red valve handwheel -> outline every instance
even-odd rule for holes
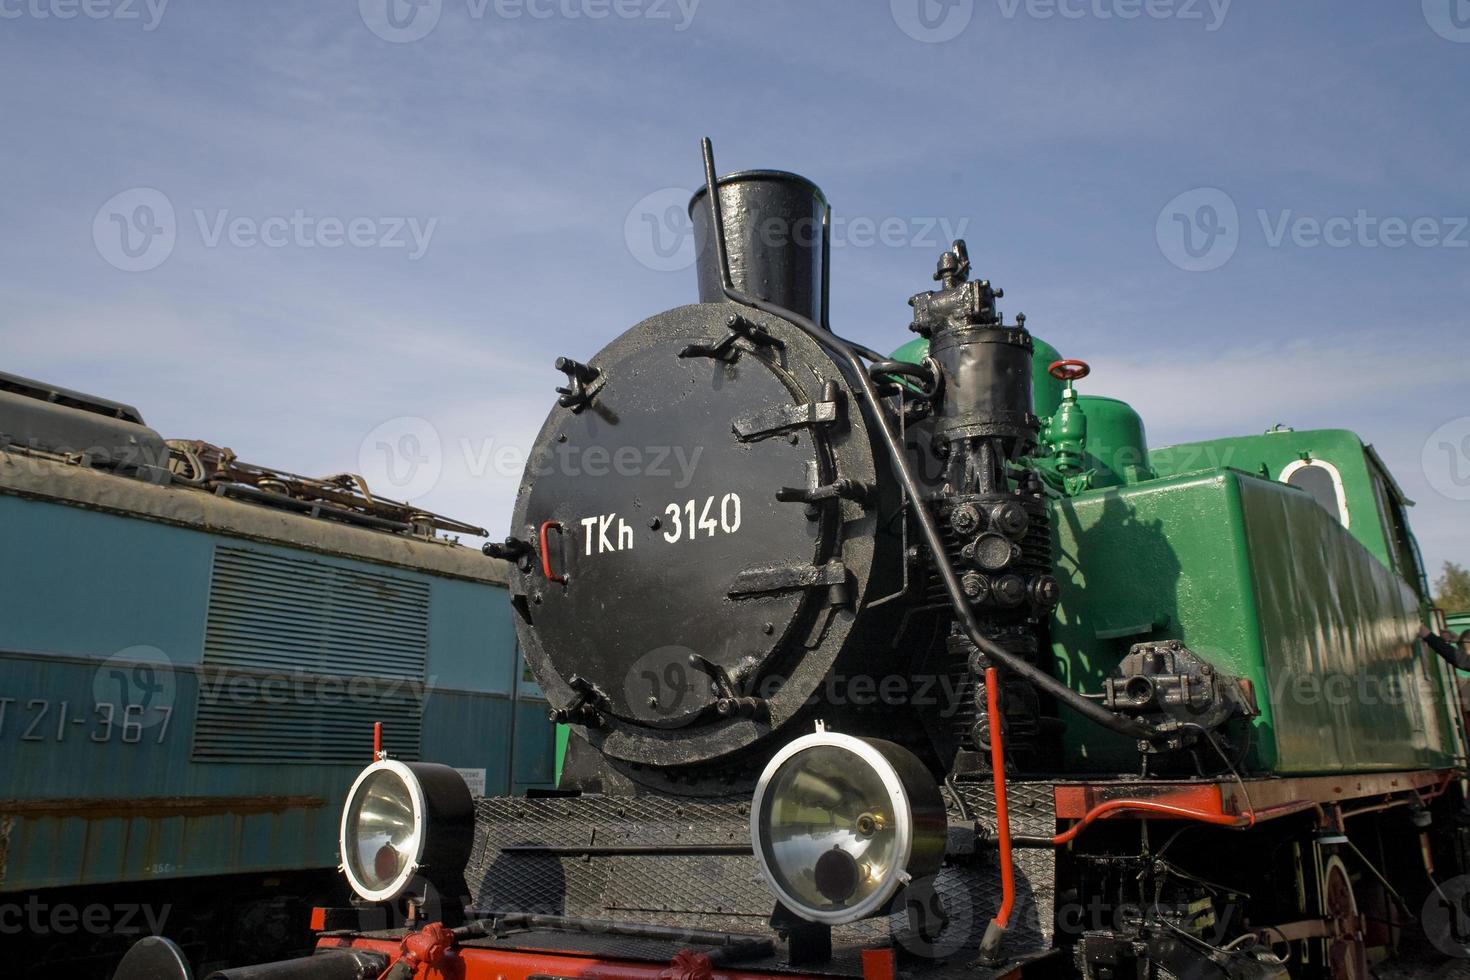
[[[1083,379],[1090,374],[1090,366],[1084,361],[1072,359],[1064,359],[1053,362],[1048,368],[1050,376],[1058,380],[1069,382]]]

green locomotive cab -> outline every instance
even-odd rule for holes
[[[1048,482],[1061,600],[1050,629],[1057,675],[1075,690],[1103,690],[1135,647],[1176,641],[1220,671],[1248,681],[1260,715],[1236,720],[1232,734],[1246,771],[1281,775],[1449,767],[1465,752],[1450,669],[1420,649],[1416,632],[1429,613],[1430,589],[1406,513],[1411,504],[1373,447],[1346,429],[1296,430],[1280,424],[1265,433],[1149,449],[1142,417],[1126,402],[1077,390],[1089,370],[1037,339],[1033,385],[1036,413],[1043,423],[1038,466]],[[1061,771],[1072,773],[1122,772],[1137,765],[1137,745],[1103,731],[1062,707]],[[928,353],[924,340],[901,347],[893,357],[919,364]]]

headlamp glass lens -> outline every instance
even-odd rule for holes
[[[350,804],[346,833],[347,853],[344,858],[349,862],[353,878],[370,890],[386,889],[400,876],[413,858],[417,835],[410,790],[398,774],[388,770],[379,770],[362,783]]]
[[[772,777],[762,802],[761,825],[766,829],[760,840],[766,862],[787,895],[816,911],[838,911],[857,905],[883,885],[895,870],[898,820],[889,791],[881,777],[867,762],[846,748],[820,744],[791,756]]]

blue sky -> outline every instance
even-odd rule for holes
[[[0,173],[0,362],[4,369],[135,403],[163,434],[228,444],[247,459],[310,473],[381,469],[379,445],[418,447],[425,465],[390,476],[429,506],[504,533],[522,459],[550,404],[556,354],[584,358],[644,316],[693,298],[693,273],[651,236],[674,198],[700,181],[697,138],[713,136],[722,170],[778,166],[820,182],[845,225],[833,264],[834,324],[852,338],[886,349],[908,340],[906,297],[926,286],[945,229],[964,230],[977,271],[1006,288],[1004,308],[1069,355],[1094,364],[1089,390],[1132,400],[1145,415],[1154,445],[1290,425],[1351,427],[1378,446],[1411,497],[1427,562],[1470,561],[1470,405],[1465,394],[1470,255],[1466,90],[1470,90],[1470,0],[1293,0],[804,0],[366,0],[236,4],[150,0],[0,0]]]

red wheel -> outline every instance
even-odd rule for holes
[[[1334,855],[1327,861],[1323,871],[1322,895],[1322,911],[1334,927],[1336,934],[1328,943],[1328,958],[1334,980],[1366,980],[1370,977],[1361,919],[1348,870],[1340,857]]]
[[[1090,373],[1090,366],[1084,361],[1072,359],[1064,359],[1053,362],[1049,367],[1049,374],[1054,378],[1061,381],[1070,382],[1087,377]]]

